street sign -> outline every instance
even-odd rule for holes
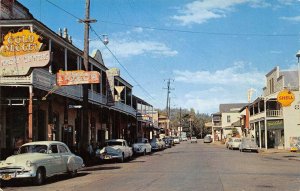
[[[69,105],[69,109],[78,109],[82,108],[82,105]]]

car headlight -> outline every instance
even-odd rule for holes
[[[31,161],[27,160],[26,162],[26,166],[29,167],[33,166],[33,163]]]

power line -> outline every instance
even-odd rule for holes
[[[292,34],[294,33],[288,34],[268,34],[250,33],[232,33],[218,32],[200,31],[181,30],[175,29],[166,28],[162,28],[147,26],[137,25],[133,25],[115,22],[109,21],[99,20],[99,22],[110,24],[117,25],[134,28],[141,28],[145,29],[162,31],[173,32],[185,33],[198,34],[212,35],[221,36],[248,36],[267,37],[293,37],[300,36],[300,34]]]
[[[144,93],[148,94],[149,98],[153,99],[154,100],[155,100],[147,90],[143,88],[140,84],[130,73],[126,68],[126,67],[122,65],[118,58],[116,56],[110,49],[106,44],[105,46],[105,44],[101,38],[93,28],[94,27],[90,26],[91,31],[95,32],[94,33],[103,44],[106,48],[111,54],[117,62],[125,71],[129,76],[137,85],[139,87],[144,91]]]
[[[101,38],[97,33],[92,27],[91,25],[90,28],[103,44],[106,48],[111,54],[118,63],[125,71],[129,76],[137,85],[137,86],[141,88],[141,90],[143,90],[148,96],[150,98],[153,100],[155,100],[147,90],[145,90],[129,72],[121,63],[114,53],[109,49],[107,45],[105,45],[105,44]],[[46,1],[54,6],[59,9],[75,18],[80,21],[82,20],[82,19],[73,14],[61,7],[55,4],[48,0],[46,0]]]
[[[99,22],[116,25],[124,26],[132,28],[141,28],[145,29],[161,31],[172,32],[186,33],[197,34],[211,35],[220,36],[247,36],[266,37],[296,37],[300,36],[300,34],[296,34],[292,33],[288,34],[269,34],[249,33],[232,33],[218,32],[200,31],[180,30],[176,29],[164,28],[155,27],[139,25],[127,24],[116,22],[102,20],[98,20],[98,22]],[[81,20],[80,18],[70,12],[55,4],[49,0],[45,0],[49,3],[68,14],[75,18],[79,20]]]

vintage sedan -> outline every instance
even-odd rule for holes
[[[131,158],[133,154],[133,150],[132,149],[128,144],[126,140],[122,139],[111,139],[106,142],[106,146],[103,149],[96,151],[96,156],[97,156],[102,160],[109,160],[116,159],[120,161],[120,162],[124,162],[125,159],[129,159]]]
[[[141,154],[146,155],[147,153],[151,153],[151,150],[152,148],[147,138],[139,138],[135,141],[137,142],[132,145],[133,149],[133,152],[136,154]]]
[[[55,141],[41,141],[37,142],[33,142],[27,143],[21,146],[19,150],[17,155],[10,156],[4,161],[0,161],[0,180],[6,180],[22,178],[32,178],[37,185],[40,185],[44,183],[46,178],[53,175],[63,173],[68,173],[72,176],[75,176],[77,174],[77,170],[84,166],[83,159],[80,157],[73,154],[69,149],[67,145],[61,142]]]
[[[250,138],[242,138],[241,142],[239,146],[239,148],[240,152],[249,151],[259,152],[258,147],[258,145],[256,143],[254,139]]]

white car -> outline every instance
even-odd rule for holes
[[[156,151],[164,149],[163,148],[163,146],[159,138],[155,138],[154,136],[153,140],[152,138],[150,143],[152,148],[152,151]]]
[[[195,137],[191,137],[191,143],[197,143],[197,138]]]
[[[136,142],[136,144],[135,142],[132,146],[133,148],[133,152],[137,154],[141,154],[146,155],[147,153],[151,153],[151,150],[152,148],[147,138],[138,138]]]
[[[175,144],[179,144],[180,142],[180,141],[179,137],[175,136],[177,137],[173,137],[174,142]]]
[[[231,150],[235,149],[239,149],[240,144],[241,142],[241,138],[237,138],[233,137],[231,139],[230,137],[227,143],[227,148],[229,149],[233,149]]]
[[[67,145],[61,142],[55,141],[39,141],[37,142],[33,142],[27,143],[21,146],[19,150],[17,155],[10,156],[4,161],[0,161],[0,180],[6,180],[24,178],[33,178],[36,184],[39,185],[43,184],[45,182],[46,178],[56,174],[64,173],[68,173],[73,176],[77,175],[77,170],[84,166],[82,158],[73,154],[69,149]]]
[[[128,144],[126,140],[122,139],[112,139],[106,142],[106,147],[102,148],[104,149],[98,150],[96,152],[96,156],[97,156],[102,160],[109,160],[116,159],[120,161],[120,162],[124,162],[125,159],[129,159],[132,157],[133,153],[132,149]]]

